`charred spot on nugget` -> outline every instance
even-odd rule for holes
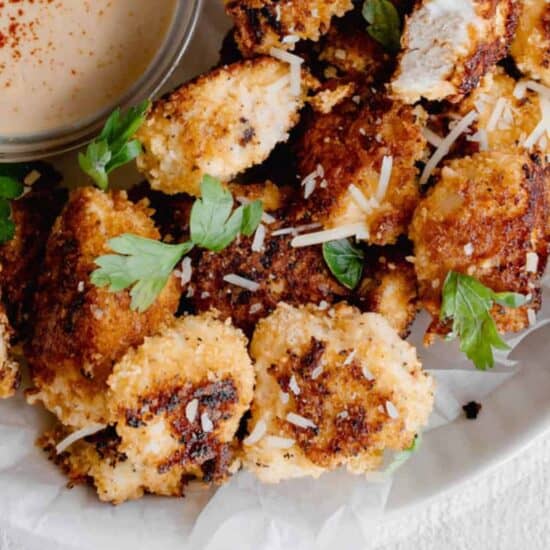
[[[33,333],[26,349],[35,388],[28,392],[28,400],[33,403],[40,401],[66,424],[81,427],[92,422],[103,422],[105,417],[104,404],[105,383],[114,363],[132,346],[140,344],[144,337],[154,333],[177,309],[180,296],[179,282],[173,276],[153,306],[142,314],[130,308],[131,298],[128,291],[114,292],[91,285],[90,275],[96,268],[95,259],[110,252],[108,240],[126,232],[153,239],[159,239],[159,233],[150,217],[151,212],[145,202],[134,204],[128,200],[125,192],[104,193],[92,188],[82,188],[72,192],[68,203],[55,223],[47,244],[44,262],[33,304]]]
[[[540,279],[547,263],[549,241],[547,232],[549,209],[545,192],[545,176],[542,167],[526,153],[489,152],[451,161],[443,168],[435,185],[417,207],[409,234],[415,249],[415,267],[419,283],[420,299],[434,320],[428,334],[446,333],[447,328],[439,325],[442,288],[447,274],[452,271],[469,275],[496,292],[513,292],[531,296],[531,302],[515,310],[496,305],[491,311],[500,332],[516,332],[529,326],[529,310],[539,310],[541,301]]]
[[[307,476],[318,477],[324,472],[343,466],[351,473],[364,474],[380,467],[385,449],[401,450],[410,446],[416,434],[426,423],[433,406],[433,380],[421,368],[414,348],[398,336],[385,319],[374,313],[361,314],[357,309],[341,304],[328,311],[320,311],[313,306],[293,307],[282,303],[273,314],[259,323],[251,343],[251,355],[255,362],[256,380],[248,437],[243,440],[244,467],[254,473],[262,482],[275,483],[287,479]]]
[[[369,234],[368,241],[372,244],[382,245],[395,243],[400,235],[406,234],[408,225],[420,197],[417,163],[426,156],[426,143],[417,111],[406,105],[390,100],[379,92],[374,93],[369,90],[340,104],[329,113],[312,115],[297,146],[300,176],[306,181],[318,173],[313,191],[302,200],[297,201],[295,208],[299,215],[313,222],[320,222],[326,229],[363,223]]]

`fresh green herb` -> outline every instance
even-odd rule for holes
[[[6,164],[0,166],[0,244],[4,243],[12,239],[15,234],[15,225],[11,218],[12,214],[11,206],[9,201],[20,197],[24,191],[24,185],[20,182],[31,170],[27,164]]]
[[[420,431],[415,437],[411,445],[407,448],[400,452],[396,453],[393,460],[389,465],[384,471],[384,474],[391,475],[411,458],[413,454],[419,450],[421,446],[422,442],[422,434]]]
[[[132,161],[141,153],[141,145],[139,141],[132,138],[144,121],[146,112],[150,103],[146,100],[137,106],[130,108],[123,117],[119,108],[112,113],[106,122],[100,135],[88,146],[85,154],[80,153],[78,158],[81,169],[92,178],[97,186],[104,191],[108,188],[109,180],[108,175],[117,168]]]
[[[194,203],[191,213],[190,225],[191,233],[191,240],[198,246],[217,252],[227,247],[236,237],[240,233],[249,236],[255,231],[260,221],[263,210],[261,201],[257,201],[239,207],[232,213],[234,203],[231,193],[221,185],[219,181],[209,176],[204,176],[201,185],[201,198]]]
[[[116,254],[102,256],[96,259],[95,263],[100,267],[91,274],[91,283],[98,287],[109,287],[110,292],[118,292],[133,285],[130,295],[132,299],[131,308],[140,312],[144,311],[150,307],[165,286],[173,270],[182,257],[193,248],[193,244],[189,242],[176,245],[171,245],[130,234],[124,234],[109,241],[108,245]]]
[[[147,310],[154,302],[165,286],[176,265],[195,245],[215,251],[219,251],[229,245],[239,233],[249,236],[256,230],[263,212],[261,200],[239,207],[232,215],[233,199],[230,192],[224,189],[218,180],[205,175],[201,185],[202,197],[195,202],[191,214],[191,241],[182,244],[172,245],[130,234],[124,234],[109,241],[108,245],[116,254],[101,256],[94,261],[100,267],[91,274],[91,282],[98,287],[108,287],[111,292],[117,292],[131,287],[131,308],[140,312]]]
[[[323,248],[323,254],[325,261],[331,272],[341,284],[350,289],[354,289],[359,283],[363,272],[364,256],[364,252],[359,248],[355,246],[347,239],[340,240],[324,243]]]
[[[400,50],[401,28],[401,18],[394,4],[389,0],[366,0],[363,5],[362,15],[369,24],[367,31],[372,38],[381,44],[384,48],[390,52],[395,53]]]
[[[460,341],[460,348],[475,365],[479,370],[485,370],[494,366],[493,348],[503,350],[510,349],[499,333],[494,320],[491,315],[491,309],[495,303],[510,308],[516,308],[524,305],[527,301],[526,297],[520,294],[509,292],[496,293],[472,277],[451,271],[447,276],[443,288],[440,318],[444,323],[452,319],[452,331],[448,339],[459,337]]]

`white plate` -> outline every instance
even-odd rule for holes
[[[209,548],[249,548],[270,547],[266,540],[275,540],[283,548],[309,548],[319,530],[330,530],[342,524],[337,513],[307,524],[298,517],[305,502],[315,509],[324,507],[321,482],[296,482],[294,488],[275,490],[271,502],[245,477],[220,491],[231,497],[225,507],[217,508],[219,500],[207,507],[198,530],[189,543],[191,527],[212,493],[195,489],[183,500],[150,497],[115,508],[99,503],[91,490],[81,487],[69,491],[63,487],[66,480],[32,444],[45,421],[40,411],[26,406],[20,398],[0,404],[0,528],[4,528],[27,550],[59,550],[63,548],[132,550],[154,548],[166,550],[191,548],[195,550],[216,531],[216,535]],[[430,432],[425,436],[422,448],[397,474],[386,508],[386,514],[396,514],[489,469],[512,456],[550,427],[550,330],[546,327],[527,337],[514,354],[522,358],[520,372],[483,400],[482,412],[476,421],[461,419]],[[206,0],[204,16],[176,79],[184,80],[215,64],[222,37],[229,24],[223,16],[220,0]],[[354,496],[353,486],[364,482],[350,476],[336,478],[334,498]],[[356,511],[356,529],[341,546],[348,548],[359,546],[366,517]],[[63,170],[68,181],[77,181],[81,176],[71,156],[55,160]],[[449,354],[437,348],[423,353],[430,363],[450,368]],[[285,510],[287,493],[298,487],[303,487],[304,501]],[[360,504],[364,513],[380,503],[367,503],[363,497]],[[465,403],[472,396],[465,390],[459,396]],[[133,178],[132,172],[127,170],[122,179]],[[484,376],[500,376],[497,372]]]

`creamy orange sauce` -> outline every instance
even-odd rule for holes
[[[146,70],[163,44],[172,21],[178,0],[0,0],[0,136],[7,137],[46,131],[80,122],[117,103]]]

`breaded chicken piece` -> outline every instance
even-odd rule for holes
[[[302,70],[301,92],[296,96],[291,88],[289,65],[270,57],[260,57],[219,68],[184,85],[168,96],[156,102],[137,135],[145,150],[137,159],[138,168],[148,179],[153,189],[169,194],[184,192],[197,197],[200,193],[200,183],[205,173],[226,183],[246,169],[265,160],[276,145],[287,140],[290,129],[296,124],[307,93],[315,80]]]
[[[379,83],[387,80],[395,68],[395,57],[390,54],[376,41],[366,31],[367,24],[360,10],[356,8],[341,19],[335,21],[322,41],[318,60],[328,63],[330,67],[335,67],[341,75],[353,76],[359,73],[366,83]]]
[[[517,24],[518,1],[514,0],[423,0],[417,4],[413,12],[406,20],[402,40],[402,50],[398,69],[392,81],[393,95],[407,103],[414,103],[423,98],[436,101],[446,99],[457,101],[477,86],[480,79],[496,62],[505,57]]]
[[[245,57],[260,53],[268,54],[273,47],[284,49],[293,49],[297,40],[310,40],[317,41],[329,28],[333,17],[340,17],[353,8],[352,0],[234,0],[225,0],[226,13],[233,18],[236,27],[235,34],[236,41]]]
[[[540,80],[544,85],[550,87],[550,3],[546,0],[522,0],[522,9],[516,34],[511,46],[511,53],[518,67],[525,75],[536,80]]]
[[[492,312],[500,332],[519,331],[529,325],[528,309],[540,309],[540,279],[547,262],[549,241],[546,232],[549,208],[545,196],[544,170],[526,154],[491,152],[451,161],[442,170],[438,181],[418,206],[410,230],[410,236],[415,246],[415,266],[418,278],[421,301],[433,318],[429,333],[447,333],[448,328],[439,326],[442,287],[447,274],[451,271],[468,274],[496,292],[509,291],[533,296],[529,304],[515,310],[496,306]],[[537,266],[533,273],[528,267],[528,254],[536,254]]]
[[[159,238],[159,233],[150,217],[150,211],[145,203],[133,205],[123,192],[104,193],[91,187],[72,191],[69,201],[54,226],[47,244],[46,255],[33,306],[33,333],[27,351],[35,388],[28,393],[29,403],[41,402],[65,424],[79,428],[94,422],[105,423],[105,402],[106,382],[114,363],[120,359],[130,346],[139,345],[145,337],[154,333],[177,309],[181,290],[176,278],[172,277],[151,308],[143,313],[130,310],[131,299],[128,290],[112,294],[108,289],[92,286],[89,275],[96,269],[95,258],[111,252],[107,244],[109,239],[124,233],[130,233],[153,239]]]
[[[231,318],[235,325],[251,335],[258,320],[264,318],[274,310],[279,302],[283,301],[296,305],[307,303],[317,304],[324,302],[331,304],[349,296],[351,292],[336,281],[325,264],[320,246],[297,248],[291,246],[293,234],[272,235],[272,232],[290,227],[288,221],[267,225],[262,252],[254,252],[251,248],[253,238],[241,237],[220,253],[204,252],[194,269],[189,293],[191,302],[196,311],[201,312],[213,308],[220,312],[222,318]],[[259,287],[254,292],[227,282],[223,279],[231,273],[258,283]]]
[[[367,251],[363,277],[360,284],[355,292],[352,301],[363,311],[380,313],[395,330],[404,338],[409,335],[410,328],[416,317],[419,307],[416,274],[413,264],[405,258],[413,255],[408,246],[399,245],[390,247],[373,247]]]
[[[464,116],[474,109],[478,112],[479,116],[472,126],[474,133],[469,139],[479,144],[481,150],[492,150],[504,152],[516,152],[521,149],[539,123],[543,116],[541,102],[539,94],[526,89],[521,98],[514,97],[517,82],[506,74],[502,69],[498,68],[495,73],[486,75],[483,79],[480,86],[458,105],[457,115]],[[548,139],[540,139],[534,147],[539,148],[541,153],[550,153],[550,147]]]
[[[11,356],[11,342],[12,332],[4,307],[0,303],[0,399],[6,399],[14,395],[19,386],[21,377],[20,373],[19,364]]]
[[[12,218],[15,225],[15,234],[13,238],[0,246],[0,286],[3,300],[6,305],[9,318],[17,332],[26,331],[26,321],[44,254],[47,239],[53,224],[67,199],[67,191],[57,186],[61,177],[52,167],[44,163],[35,163],[27,176],[27,181],[33,182],[29,192],[11,204]]]
[[[340,304],[330,311],[321,312],[311,306],[297,309],[282,303],[271,316],[259,323],[251,344],[251,354],[255,362],[257,378],[251,417],[248,424],[250,435],[244,442],[244,465],[264,482],[273,483],[286,479],[308,476],[318,477],[324,472],[344,465],[350,473],[363,474],[381,466],[384,450],[402,450],[410,446],[415,436],[426,423],[433,406],[433,380],[422,370],[414,348],[399,338],[397,334],[381,316],[374,314],[361,314],[354,308]]]
[[[233,441],[241,419],[252,401],[254,384],[254,370],[247,351],[247,341],[243,334],[228,323],[221,322],[210,314],[197,317],[182,317],[166,328],[158,335],[147,339],[140,347],[130,350],[116,365],[108,381],[109,423],[116,425],[116,434],[111,434],[115,452],[106,456],[90,443],[82,442],[69,449],[62,459],[72,480],[88,476],[93,479],[101,500],[117,503],[141,497],[145,491],[162,495],[180,496],[187,481],[194,478],[207,482],[221,482],[226,479],[234,462]]]
[[[296,206],[300,215],[314,222],[320,222],[326,229],[351,224],[365,224],[370,233],[369,242],[381,245],[394,243],[400,235],[405,234],[413,212],[419,200],[418,171],[417,162],[425,157],[426,142],[422,134],[421,125],[411,107],[390,100],[380,94],[374,94],[370,92],[344,102],[327,115],[314,115],[299,142],[297,149],[300,176],[304,178],[321,168],[321,175],[312,194]],[[380,185],[383,157],[391,157],[392,166],[391,175],[387,188]],[[352,184],[363,194],[363,201],[358,201],[349,190]]]

